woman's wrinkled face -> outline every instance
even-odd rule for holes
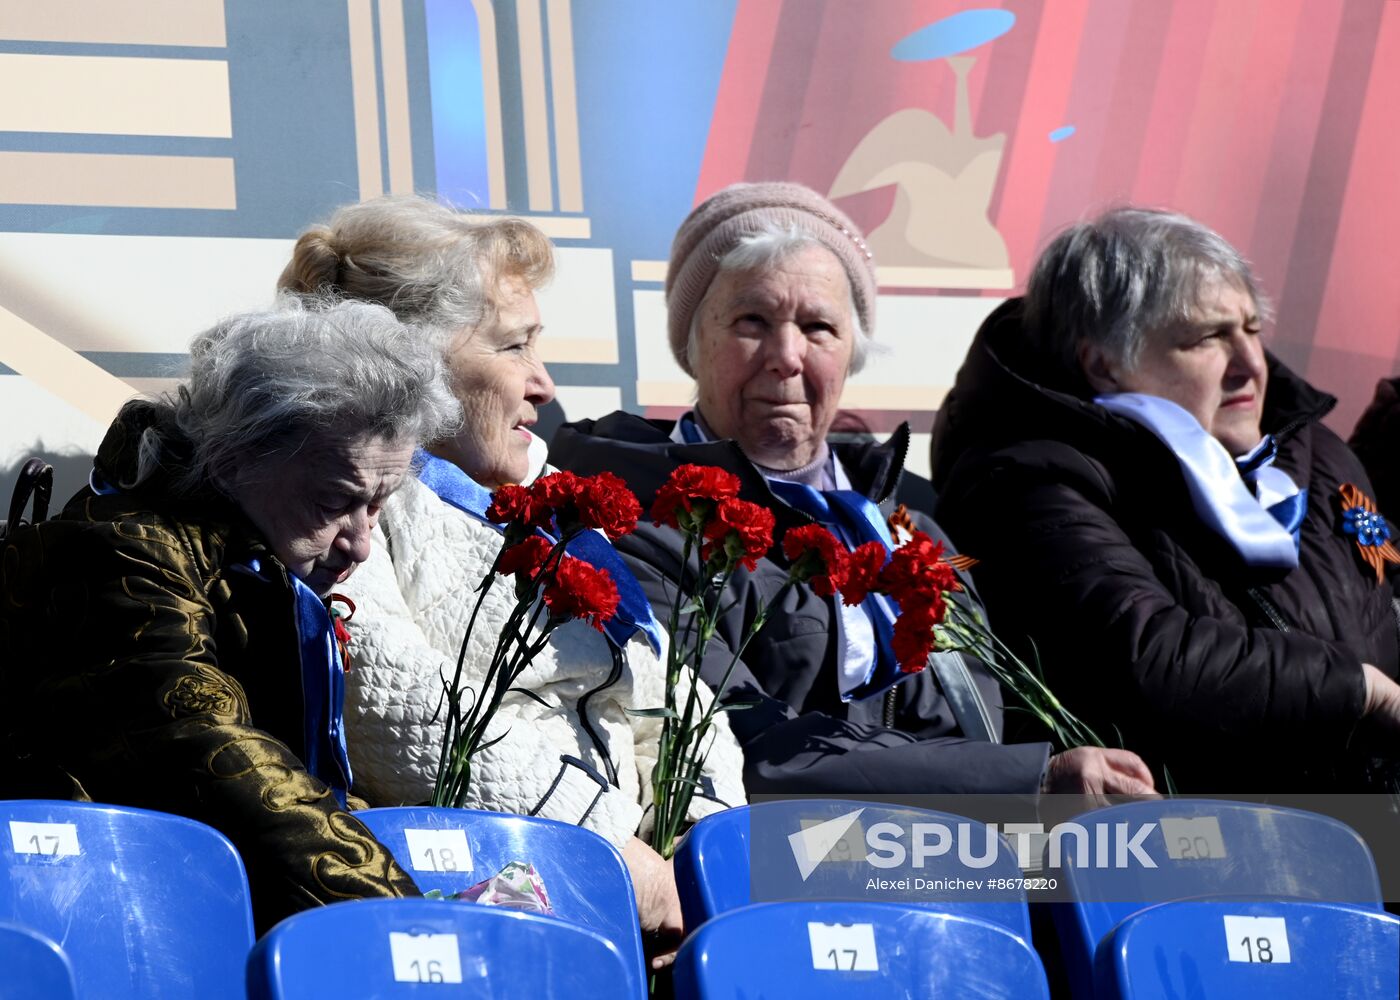
[[[1243,455],[1256,446],[1262,437],[1260,424],[1267,383],[1267,368],[1261,337],[1262,325],[1253,296],[1231,281],[1219,280],[1206,285],[1193,315],[1186,323],[1148,332],[1136,368],[1127,372],[1110,363],[1085,361],[1086,374],[1098,392],[1140,392],[1171,400],[1190,412],[1234,456]]]
[[[532,289],[520,277],[507,277],[499,284],[495,319],[458,335],[449,348],[447,357],[455,395],[463,407],[464,423],[456,437],[438,443],[430,450],[455,464],[479,484],[489,488],[522,481],[529,472],[528,451],[532,437],[529,429],[536,423],[539,408],[554,399],[555,386],[537,353],[537,341],[543,329]]]
[[[746,271],[720,271],[700,305],[694,366],[700,412],[716,435],[736,440],[750,460],[775,469],[796,469],[814,460],[837,413],[854,350],[853,308],[848,279],[839,258],[825,248],[813,245],[770,267]]]
[[[413,441],[392,441],[376,436],[365,435],[345,440],[327,440],[315,435],[293,454],[274,461],[246,479],[233,491],[235,500],[288,571],[321,596],[327,595],[370,555],[370,537],[382,505],[406,477],[415,446]]]

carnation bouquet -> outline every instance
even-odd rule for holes
[[[531,486],[506,485],[493,493],[485,517],[504,528],[505,544],[480,585],[452,678],[444,681],[443,697],[437,712],[447,714],[432,805],[462,807],[468,803],[474,757],[506,737],[504,733],[487,740],[487,730],[506,696],[514,691],[519,677],[546,645],[551,632],[561,624],[578,618],[602,632],[619,609],[619,589],[609,572],[569,553],[570,545],[584,533],[599,530],[613,540],[633,530],[642,508],[620,478],[606,472],[589,478],[560,472],[538,478]],[[499,636],[479,691],[462,682],[469,641],[484,599],[500,577],[513,577],[516,602]]]
[[[668,858],[683,827],[712,740],[715,714],[751,706],[723,695],[735,666],[789,586],[808,585],[820,597],[838,597],[850,607],[878,594],[895,616],[891,640],[892,652],[904,674],[925,670],[933,653],[945,651],[968,653],[983,662],[995,678],[1049,729],[1060,748],[1105,744],[1059,702],[1038,674],[993,635],[974,606],[966,600],[956,572],[976,562],[962,557],[945,558],[943,545],[918,530],[899,546],[871,540],[852,550],[820,522],[788,529],[779,543],[790,570],[778,593],[759,608],[714,688],[721,696],[705,701],[699,670],[724,610],[722,603],[727,587],[739,567],[752,570],[774,545],[775,518],[769,509],[738,499],[739,479],[723,469],[683,464],[657,492],[651,511],[652,520],[682,533],[682,583],[676,589],[666,622],[670,636],[664,706],[638,712],[664,720],[652,786],[655,814],[650,843]]]
[[[1061,751],[1080,746],[1106,746],[1096,733],[1069,711],[1047,686],[1039,672],[1027,664],[993,634],[978,610],[961,596],[964,591],[955,569],[972,567],[977,560],[960,557],[946,558],[942,542],[934,542],[925,532],[913,531],[910,539],[890,553],[881,542],[868,542],[845,554],[843,567],[838,549],[834,570],[844,603],[857,605],[870,593],[883,594],[897,605],[899,613],[893,628],[893,650],[904,672],[923,671],[932,653],[946,651],[970,654],[982,662],[1004,689],[1010,691],[1049,732]]]

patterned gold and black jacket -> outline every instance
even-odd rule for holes
[[[0,747],[0,796],[82,797],[181,814],[218,828],[236,844],[248,869],[259,931],[299,909],[350,898],[418,895],[412,881],[391,856],[302,764],[303,705],[293,591],[284,570],[240,512],[216,495],[173,500],[157,479],[130,492],[104,496],[80,490],[58,517],[12,534],[0,552],[0,720],[7,740]],[[96,463],[110,482],[125,480],[133,464],[138,433],[156,417],[150,404],[128,404],[106,435]],[[233,569],[251,558],[259,558],[265,579]]]

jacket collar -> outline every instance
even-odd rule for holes
[[[732,439],[696,444],[677,443],[670,438],[675,421],[649,420],[620,410],[597,420],[587,419],[562,425],[551,443],[550,454],[553,464],[585,475],[610,470],[620,474],[646,507],[677,465],[688,463],[718,466],[740,477],[742,497],[771,507],[788,508],[770,490],[766,481]],[[885,441],[830,441],[833,451],[845,467],[854,488],[879,504],[893,495],[900,478],[909,445],[910,430],[904,423]]]

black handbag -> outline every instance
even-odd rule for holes
[[[13,491],[7,519],[0,522],[0,541],[4,540],[8,534],[27,524],[37,523],[47,519],[52,493],[54,472],[53,467],[39,458],[30,458],[23,465]],[[27,521],[24,515],[32,500],[32,517]]]

